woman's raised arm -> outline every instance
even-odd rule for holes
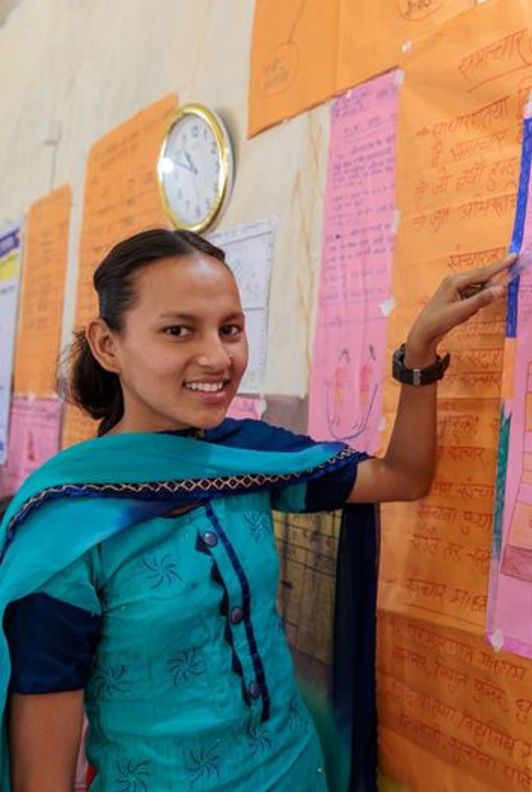
[[[436,395],[437,387],[435,383],[417,386],[409,384],[402,385],[395,423],[387,450],[383,458],[370,458],[360,463],[355,484],[348,499],[350,503],[360,502],[367,503],[393,501],[414,500],[428,494],[434,474],[436,459]],[[484,307],[503,296],[517,256],[510,256],[505,261],[459,275],[450,276],[445,279],[413,325],[405,346],[403,363],[406,369],[427,369],[435,364],[438,344],[450,330],[468,320]]]

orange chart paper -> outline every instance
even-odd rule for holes
[[[406,618],[386,612],[380,615],[379,703],[380,719],[380,761],[384,769],[412,789],[421,792],[523,792],[532,788],[532,771],[530,766],[532,725],[532,667],[520,658],[503,653],[496,655],[481,637],[473,637],[460,630],[437,628],[423,621]]]
[[[251,59],[249,109],[249,133],[254,134],[269,126],[323,101],[335,93],[339,5],[338,0],[256,0]]]
[[[532,789],[532,665],[502,653],[496,654],[484,638],[491,539],[504,334],[504,305],[498,305],[484,311],[449,337],[446,345],[452,354],[452,366],[440,386],[437,475],[430,495],[420,503],[389,506],[384,509],[380,600],[381,628],[380,655],[381,762],[384,770],[415,789],[446,792],[462,789]],[[509,243],[517,193],[522,109],[532,83],[532,9],[517,0],[493,1],[446,23],[438,33],[419,43],[405,60],[399,112],[397,190],[401,214],[392,289],[397,306],[390,319],[389,353],[404,340],[414,317],[444,276],[477,267],[501,257]],[[384,396],[387,428],[392,424],[398,388],[389,381]]]
[[[475,0],[373,0],[369,3],[364,0],[340,0],[340,15],[336,90],[344,90],[377,74],[392,68],[402,61],[402,54],[417,46],[417,42],[429,34],[439,29],[444,22],[466,11],[477,8]]]
[[[401,61],[403,52],[447,20],[466,10],[477,8],[474,0],[257,0],[252,43],[249,106],[249,134],[253,135],[270,126],[322,102],[328,98],[398,65]]]
[[[72,193],[70,186],[65,185],[36,201],[30,207],[26,229],[25,250],[19,323],[14,379],[14,389],[17,396],[28,395],[44,398],[54,395],[56,391],[56,376],[61,330],[66,269],[67,263],[69,227]]]
[[[132,117],[97,141],[91,148],[87,164],[75,320],[76,328],[82,328],[97,314],[98,308],[92,280],[96,266],[115,243],[137,232],[154,227],[166,227],[170,224],[162,206],[156,176],[157,157],[171,117],[177,106],[177,95],[169,94]],[[68,445],[95,435],[95,423],[81,415],[77,409],[68,407],[63,435],[63,445]]]

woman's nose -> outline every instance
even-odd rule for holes
[[[215,341],[204,344],[197,358],[199,366],[217,369],[227,369],[231,363],[231,357],[222,342],[219,338]]]

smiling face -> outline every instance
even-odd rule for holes
[[[118,373],[124,398],[124,415],[114,432],[141,432],[179,430],[191,427],[202,429],[212,428],[221,423],[236,392],[247,365],[248,353],[243,314],[236,282],[228,268],[214,258],[203,254],[194,254],[189,256],[164,258],[145,266],[134,274],[135,303],[124,315],[124,328],[118,333],[103,329],[100,321],[99,330],[92,329],[91,345],[101,363],[103,352],[107,357],[104,366]]]

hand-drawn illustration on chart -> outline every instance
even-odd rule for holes
[[[445,2],[445,0],[398,0],[397,7],[399,13],[406,21],[416,21],[435,13]]]
[[[351,357],[348,348],[342,348],[331,377],[327,384],[327,398],[326,403],[327,423],[330,437],[346,442],[353,441],[360,437],[367,429],[378,402],[377,398],[380,388],[379,379],[380,373],[374,348],[370,342],[364,354],[364,361],[358,373],[353,370]]]
[[[335,90],[336,58],[335,44],[338,37],[339,6],[337,2],[318,0],[256,0],[251,57],[249,127],[251,135],[285,118],[289,118],[304,109],[318,104],[334,94]]]
[[[286,38],[270,50],[265,63],[260,84],[260,93],[264,96],[281,92],[287,90],[295,79],[299,66],[299,50],[294,38],[297,26],[305,9],[306,0],[300,0],[293,23]]]
[[[523,433],[523,441],[520,460],[516,460],[521,465],[521,474],[516,499],[510,517],[507,540],[502,559],[502,572],[507,575],[532,582],[532,362],[529,361],[526,374],[527,389],[522,400],[522,406],[524,414]]]

